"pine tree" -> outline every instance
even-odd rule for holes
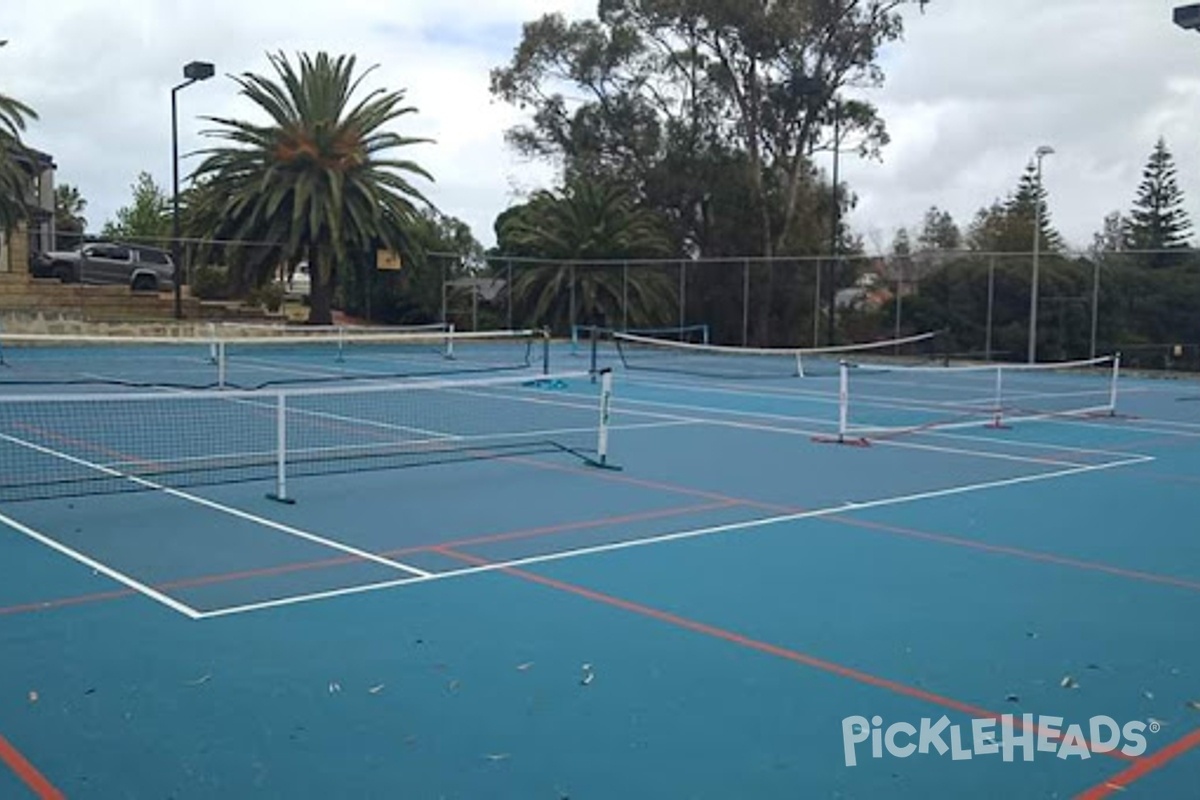
[[[1129,225],[1129,220],[1120,211],[1114,211],[1104,217],[1101,230],[1094,234],[1091,250],[1093,257],[1102,257],[1107,254],[1120,252],[1127,249],[1127,240]]]
[[[957,250],[961,245],[961,234],[950,213],[941,210],[936,206],[932,206],[926,213],[924,217],[921,231],[916,241],[922,250]]]
[[[1132,250],[1159,251],[1188,248],[1192,224],[1183,207],[1184,198],[1176,180],[1176,170],[1172,156],[1164,140],[1160,137],[1146,165],[1130,217],[1126,235],[1126,247]],[[1165,266],[1173,261],[1160,254],[1150,257],[1151,266]]]
[[[1047,202],[1047,193],[1040,179],[1035,165],[1030,162],[1021,178],[1015,194],[1010,197],[1005,206],[1005,214],[1009,223],[1008,235],[1015,240],[1013,250],[1033,249],[1034,224],[1040,224],[1040,250],[1052,252],[1062,249],[1063,238],[1051,225]]]
[[[1036,167],[1031,162],[1020,179],[1016,191],[1003,201],[998,200],[978,211],[967,233],[967,243],[971,250],[993,252],[1030,253],[1034,245],[1034,230],[1040,206],[1040,232],[1038,246],[1041,251],[1051,253],[1061,250],[1064,240],[1051,224],[1046,202],[1047,192],[1039,182]]]

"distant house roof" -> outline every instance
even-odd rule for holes
[[[7,148],[10,156],[27,168],[34,163],[39,167],[39,171],[46,168],[53,169],[57,169],[57,165],[53,162],[53,157],[49,154],[31,147],[27,145],[23,148],[17,148],[10,145]]]

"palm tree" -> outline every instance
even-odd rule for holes
[[[26,127],[26,119],[37,119],[37,114],[30,107],[0,92],[0,233],[10,233],[27,214],[25,200],[28,189],[31,167],[36,162],[21,140],[21,135]],[[0,42],[1,48],[7,42]]]
[[[646,259],[669,255],[671,247],[660,218],[652,211],[639,207],[632,192],[620,185],[576,179],[560,193],[537,192],[525,206],[508,211],[498,223],[501,248],[515,254],[576,263],[558,263],[522,268],[513,281],[513,297],[535,324],[547,324],[562,331],[572,320],[605,323],[623,319],[622,304],[629,295],[628,319],[633,326],[660,324],[668,318],[675,303],[674,284],[665,274],[654,269],[621,270],[614,263],[594,264],[578,263]]]
[[[408,250],[407,230],[417,210],[414,202],[427,202],[405,176],[414,175],[433,180],[417,163],[391,156],[395,149],[427,140],[401,136],[382,127],[416,110],[402,105],[405,92],[376,89],[357,100],[353,98],[370,69],[356,77],[354,56],[332,57],[321,51],[314,57],[301,53],[297,70],[282,53],[268,56],[279,81],[249,73],[234,78],[244,95],[269,117],[267,125],[213,116],[206,119],[220,127],[205,133],[226,143],[200,152],[205,158],[191,177],[209,179],[220,189],[220,218],[229,221],[231,239],[279,244],[288,261],[308,260],[312,277],[310,322],[322,324],[330,322],[332,288],[337,268],[351,267],[351,258],[382,246],[401,253]]]
[[[83,214],[87,206],[87,202],[77,186],[64,183],[55,186],[55,229],[57,241],[57,249],[64,250],[80,243],[87,224],[86,218]]]

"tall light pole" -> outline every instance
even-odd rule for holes
[[[1028,363],[1032,364],[1036,362],[1038,300],[1039,284],[1040,229],[1042,218],[1042,161],[1045,156],[1055,153],[1054,149],[1048,146],[1041,146],[1035,151],[1036,167],[1035,220],[1034,231],[1029,323],[1028,344]]]
[[[834,345],[835,323],[835,307],[836,303],[838,258],[840,249],[840,234],[841,214],[839,190],[840,177],[839,172],[841,125],[841,106],[839,97],[835,96],[832,98],[834,131],[832,171],[832,215],[830,249],[831,256],[829,280],[826,289],[827,295],[826,344],[830,346]]]
[[[179,196],[179,166],[177,108],[177,92],[193,83],[210,78],[216,73],[212,63],[193,61],[184,66],[183,73],[186,80],[171,89],[173,197],[172,202],[172,237],[171,248],[173,264],[174,315],[176,319],[182,319],[182,284],[183,274],[181,263]]]
[[[1176,7],[1173,12],[1173,20],[1176,25],[1186,30],[1200,31],[1200,4],[1190,4]]]

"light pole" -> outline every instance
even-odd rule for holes
[[[1176,25],[1186,30],[1200,31],[1200,4],[1188,4],[1190,5],[1177,6],[1173,12],[1173,20]]]
[[[184,66],[183,73],[186,81],[172,88],[171,97],[173,195],[172,202],[172,238],[171,247],[173,266],[174,315],[176,319],[182,319],[182,284],[183,272],[181,266],[179,198],[179,164],[177,118],[177,96],[178,91],[198,81],[205,80],[212,77],[215,71],[212,63],[193,61]]]
[[[1028,361],[1031,365],[1036,362],[1039,276],[1040,232],[1042,213],[1042,161],[1045,156],[1055,153],[1054,149],[1048,146],[1041,146],[1035,151],[1036,167],[1035,220],[1034,231],[1029,323],[1028,344]]]
[[[840,99],[836,96],[832,99],[834,131],[832,174],[832,216],[830,250],[831,256],[829,280],[826,290],[828,296],[826,344],[830,346],[834,344],[835,323],[836,283],[840,245],[840,234],[841,214],[839,190],[839,175],[841,120],[841,108]]]

